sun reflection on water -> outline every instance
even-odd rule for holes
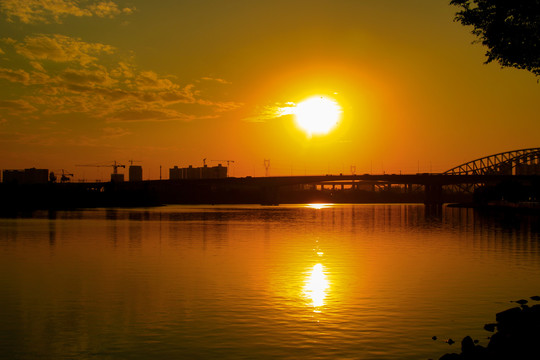
[[[314,312],[320,312],[319,308],[325,304],[326,292],[329,287],[329,283],[322,264],[318,263],[307,273],[308,276],[305,282],[304,293],[306,297],[312,301],[312,305],[315,309]]]
[[[315,204],[307,204],[306,207],[318,210],[331,207],[334,204],[326,203],[317,203]]]

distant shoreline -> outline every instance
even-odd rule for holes
[[[464,208],[473,209],[481,211],[489,211],[508,212],[519,213],[536,214],[540,214],[540,202],[520,202],[498,201],[492,201],[494,202],[482,203],[454,203],[446,205],[451,208]]]

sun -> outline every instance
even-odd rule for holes
[[[322,96],[313,96],[297,104],[293,111],[297,125],[309,135],[323,135],[328,133],[336,126],[340,119],[342,111],[338,103],[334,100],[330,98]]]

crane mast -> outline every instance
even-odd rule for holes
[[[113,164],[106,165],[98,164],[87,164],[77,165],[75,166],[86,167],[113,167],[113,172],[111,175],[111,182],[123,182],[124,180],[124,174],[118,174],[118,168],[125,168],[126,166],[122,164],[117,163],[117,161],[114,161]]]
[[[210,161],[217,162],[226,162],[227,164],[227,171],[229,171],[229,167],[230,163],[234,163],[236,161],[232,160],[212,160]],[[228,174],[227,176],[229,176]]]

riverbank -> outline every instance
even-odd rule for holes
[[[522,299],[515,302],[522,306],[511,308],[496,314],[496,323],[491,323],[484,325],[484,330],[495,333],[491,336],[487,347],[475,344],[478,343],[469,336],[464,337],[461,342],[461,353],[449,353],[440,357],[439,360],[458,360],[462,359],[473,360],[506,360],[517,359],[521,360],[532,359],[540,359],[540,304],[536,304],[532,306],[528,306],[529,300]],[[530,298],[537,301],[540,300],[540,296],[534,296]],[[447,341],[451,346],[455,341],[449,338]]]
[[[468,208],[475,209],[481,211],[511,212],[513,213],[536,214],[540,214],[540,202],[534,202],[530,201],[524,202],[496,201],[485,203],[476,203],[472,202],[462,203],[456,203],[448,204],[448,207],[459,208]]]

